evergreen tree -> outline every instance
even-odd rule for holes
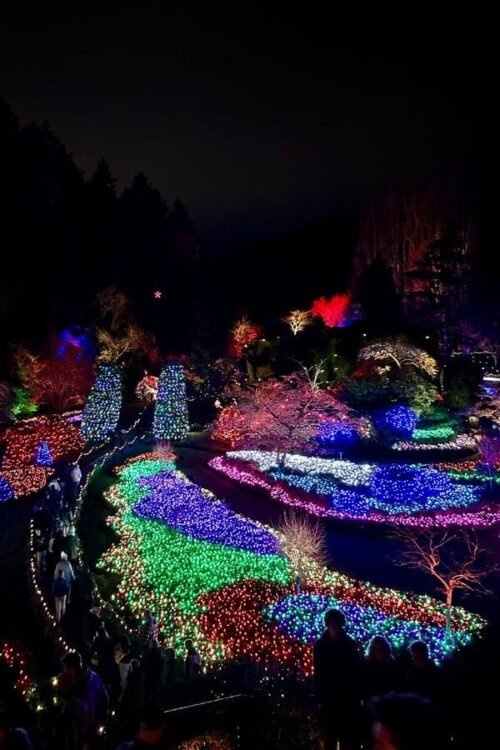
[[[51,467],[53,464],[53,460],[51,452],[48,444],[46,441],[42,441],[37,451],[37,456],[36,461],[37,465],[45,467]]]
[[[98,441],[105,440],[116,428],[119,419],[122,397],[122,386],[120,372],[114,365],[103,365],[99,370],[94,384],[91,389],[83,414],[81,433],[87,440]]]
[[[182,365],[174,362],[163,366],[160,377],[157,399],[155,409],[153,431],[156,438],[160,440],[173,440],[178,441],[182,440],[187,436],[189,428],[185,378]]]

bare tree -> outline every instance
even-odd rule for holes
[[[476,593],[490,593],[484,584],[484,579],[495,570],[494,566],[485,564],[486,549],[481,545],[476,535],[471,531],[450,532],[418,531],[402,529],[394,532],[393,537],[405,543],[406,547],[397,560],[399,565],[424,572],[432,576],[437,582],[437,588],[444,594],[446,602],[446,633],[451,634],[451,621],[453,598],[456,591],[462,591],[467,594]]]
[[[325,531],[323,526],[307,517],[290,512],[285,512],[282,523],[279,529],[282,536],[282,547],[285,554],[295,575],[300,577],[301,581],[305,581],[308,563],[314,562],[318,565],[325,565],[328,559]]]
[[[290,327],[290,329],[294,336],[305,329],[306,326],[310,325],[311,319],[310,311],[306,310],[298,310],[293,310],[286,316],[281,319]]]

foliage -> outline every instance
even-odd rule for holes
[[[300,310],[293,310],[286,316],[282,319],[289,327],[294,336],[305,329],[311,322],[311,313],[307,310]]]
[[[9,418],[11,410],[11,391],[9,386],[5,383],[0,382],[0,423],[7,422]]]
[[[434,384],[414,370],[409,369],[402,372],[400,377],[391,383],[390,390],[390,396],[391,400],[409,404],[417,414],[426,414],[439,398],[439,393],[437,388]]]
[[[146,374],[138,383],[135,390],[135,394],[139,400],[145,403],[150,404],[155,402],[157,397],[159,378],[156,376]]]
[[[251,323],[246,316],[244,316],[236,322],[231,330],[229,335],[228,350],[229,356],[239,359],[243,357],[245,353],[245,348],[253,341],[262,335],[263,328],[259,324]]]
[[[410,439],[417,424],[417,417],[415,411],[407,407],[400,405],[392,406],[378,414],[375,423],[381,432],[390,439]]]
[[[16,419],[35,414],[38,410],[38,406],[33,401],[29,390],[20,386],[13,389],[13,399],[10,414],[12,419]]]
[[[347,420],[352,416],[347,408],[328,391],[323,390],[311,383],[306,374],[295,373],[278,380],[269,380],[251,388],[243,389],[235,393],[238,413],[234,412],[236,446],[248,448],[257,448],[274,450],[280,453],[312,449],[311,441],[320,425],[325,419],[334,417]]]
[[[359,435],[356,429],[350,423],[339,420],[328,420],[323,423],[318,430],[315,436],[315,440],[320,447],[342,451],[346,449],[354,447],[359,440]]]
[[[60,413],[79,406],[84,402],[89,391],[92,380],[92,370],[90,361],[85,357],[74,347],[68,347],[62,356],[53,350],[47,356],[39,356],[32,353],[25,346],[20,346],[15,350],[14,359],[19,378],[24,388],[28,389],[35,404],[39,406],[47,406]]]
[[[399,371],[405,367],[412,367],[431,378],[435,378],[438,373],[438,366],[436,361],[431,355],[415,346],[403,338],[393,338],[389,339],[383,339],[372,343],[361,349],[359,355],[359,361],[363,360],[380,362],[396,366]]]
[[[306,516],[287,511],[279,528],[282,538],[281,542],[283,551],[290,562],[292,571],[305,582],[307,568],[311,561],[322,566],[326,565],[328,558],[325,529],[319,522],[313,521]]]
[[[444,391],[446,403],[452,408],[457,409],[462,409],[472,406],[478,398],[480,386],[482,381],[482,373],[479,367],[469,360],[464,358],[457,358],[451,360],[447,365],[444,371]]]
[[[129,301],[126,295],[115,287],[108,287],[100,292],[97,296],[101,318],[106,325],[99,327],[96,333],[98,348],[97,364],[120,364],[130,357],[144,355],[153,363],[158,360],[158,353],[153,335],[142,328],[137,324],[131,311]]]
[[[310,314],[314,317],[319,317],[327,327],[334,328],[340,328],[345,327],[352,322],[351,301],[351,295],[348,293],[334,295],[330,298],[320,297],[313,302]]]

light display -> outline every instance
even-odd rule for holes
[[[289,327],[294,336],[305,329],[311,322],[311,313],[306,310],[293,310],[288,315],[283,318],[283,320]]]
[[[418,443],[425,443],[430,441],[443,442],[452,439],[456,433],[453,427],[449,425],[436,425],[427,427],[415,428],[412,435],[413,440]]]
[[[268,605],[264,610],[264,617],[278,624],[279,629],[304,643],[312,644],[319,638],[324,629],[324,612],[332,608],[341,608],[347,619],[347,632],[358,642],[364,644],[368,643],[372,633],[382,634],[389,639],[394,649],[406,648],[415,640],[423,640],[428,644],[431,654],[438,660],[443,657],[442,645],[446,637],[446,628],[441,625],[422,624],[416,620],[388,616],[386,611],[352,602],[339,601],[336,597],[314,594],[297,596],[287,595],[276,604]],[[455,646],[470,644],[471,638],[468,632],[460,631],[456,634]]]
[[[244,316],[235,323],[229,334],[228,351],[229,356],[239,359],[244,356],[246,348],[256,339],[262,336],[262,326],[252,323]]]
[[[183,367],[177,363],[169,363],[164,365],[161,372],[154,417],[153,432],[156,439],[163,440],[169,440],[178,441],[182,440],[187,436],[189,429],[186,389]]]
[[[13,643],[9,641],[4,641],[0,646],[0,662],[4,663],[12,674],[14,678],[14,688],[25,700],[29,701],[33,694],[35,689],[34,681],[29,672],[29,661],[27,653],[22,646]]]
[[[222,502],[213,500],[205,496],[197,485],[187,482],[182,475],[166,471],[145,479],[138,480],[138,485],[149,489],[152,493],[134,506],[134,514],[142,518],[158,520],[187,536],[240,549],[245,549],[264,554],[275,554],[280,550],[276,537],[258,525],[237,516]]]
[[[80,430],[86,440],[98,442],[106,440],[112,432],[116,429],[120,413],[122,394],[121,376],[117,368],[112,365],[102,365],[99,369],[96,379],[91,389],[84,411]]]
[[[411,366],[433,378],[437,376],[439,369],[436,361],[433,357],[423,350],[416,347],[403,339],[394,338],[379,341],[372,343],[361,349],[358,356],[360,361],[366,360],[367,361],[372,360],[380,362],[392,362],[400,370],[405,366]]]
[[[213,439],[221,442],[230,447],[234,447],[239,443],[243,436],[244,432],[245,418],[235,406],[228,406],[221,410],[217,418],[212,434]]]
[[[77,428],[73,425],[68,423],[64,417],[53,415],[27,419],[6,430],[4,434],[5,446],[1,474],[11,487],[16,498],[38,491],[45,485],[52,463],[77,460],[83,449],[84,443]],[[38,458],[41,451],[42,461],[52,459],[51,463],[38,464]],[[41,450],[43,445],[47,447],[48,455],[45,448]]]
[[[287,455],[282,468],[270,453],[254,451],[235,451],[212,460],[208,465],[239,483],[263,490],[275,501],[284,506],[301,509],[314,516],[319,517],[393,524],[425,528],[456,526],[483,528],[491,526],[500,520],[500,509],[497,504],[482,503],[480,486],[467,487],[462,484],[451,482],[451,477],[417,465],[405,465],[411,480],[405,486],[405,480],[390,482],[386,474],[383,490],[376,489],[377,497],[371,491],[377,486],[372,476],[376,470],[379,478],[384,479],[383,468],[378,469],[373,465],[358,465],[352,462]],[[412,490],[410,483],[420,470],[423,475]],[[426,494],[426,486],[431,487],[437,482],[433,494]],[[393,500],[393,492],[399,493]]]
[[[105,493],[118,512],[109,520],[121,538],[101,557],[100,566],[121,576],[113,603],[118,613],[129,610],[139,618],[146,606],[152,606],[158,615],[160,627],[170,642],[180,651],[186,637],[193,637],[205,663],[209,665],[224,657],[248,656],[263,663],[266,675],[273,669],[300,676],[310,675],[312,671],[312,642],[316,636],[320,614],[334,602],[348,613],[353,631],[363,644],[383,627],[396,645],[406,645],[412,638],[421,637],[429,643],[433,657],[440,660],[481,631],[484,620],[457,607],[453,611],[454,636],[445,638],[446,613],[444,605],[429,597],[407,595],[351,579],[311,561],[305,561],[307,586],[305,595],[293,597],[293,573],[287,560],[281,552],[280,534],[236,514],[206,491],[199,488],[177,471],[173,463],[145,455],[136,458],[117,470],[118,483]]]
[[[37,451],[36,462],[39,466],[50,467],[53,465],[53,460],[49,446],[46,441],[42,441]]]
[[[328,299],[323,296],[313,302],[310,314],[314,317],[320,317],[327,327],[346,327],[355,319],[361,316],[351,310],[351,298],[350,294],[337,294]]]
[[[38,410],[38,406],[33,401],[31,393],[27,388],[21,387],[17,387],[13,389],[13,399],[10,411],[11,418],[14,420],[35,414]]]
[[[417,422],[417,416],[414,410],[401,405],[395,405],[381,412],[375,421],[378,427],[387,432],[394,438],[407,439],[411,437],[416,426]]]
[[[14,498],[14,492],[12,487],[6,478],[0,475],[0,502],[6,501]]]
[[[476,445],[474,438],[468,435],[460,434],[454,438],[446,442],[424,443],[416,443],[412,441],[404,440],[398,441],[391,446],[391,450],[402,451],[431,451],[435,450],[446,451],[461,451],[475,449]]]
[[[138,383],[135,390],[135,394],[137,398],[145,403],[154,403],[156,400],[158,391],[159,379],[157,376],[146,374]]]
[[[322,447],[337,450],[344,450],[352,447],[359,441],[359,436],[355,428],[347,422],[338,420],[336,421],[325,421],[319,428],[314,439]]]

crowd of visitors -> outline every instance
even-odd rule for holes
[[[410,663],[400,663],[395,659],[390,641],[382,635],[372,637],[365,656],[356,642],[346,631],[346,618],[340,610],[332,609],[325,613],[325,631],[314,646],[314,668],[315,692],[319,708],[320,729],[325,750],[357,750],[361,747],[372,747],[378,750],[433,750],[443,747],[443,735],[438,712],[441,696],[439,669],[430,657],[427,644],[421,641],[414,641],[409,648]],[[374,742],[370,746],[370,733]]]
[[[55,746],[64,750],[91,749],[104,731],[111,717],[119,731],[115,736],[120,749],[162,746],[165,736],[163,716],[160,709],[173,704],[180,684],[189,685],[191,695],[196,696],[196,682],[202,673],[201,657],[192,639],[185,640],[185,656],[180,658],[172,644],[162,644],[158,623],[151,609],[147,609],[137,638],[132,641],[105,620],[102,606],[95,597],[95,585],[88,567],[78,565],[79,543],[75,528],[78,494],[82,477],[80,467],[74,463],[64,467],[50,482],[34,510],[34,544],[37,572],[46,592],[52,595],[56,623],[66,631],[71,613],[80,626],[71,635],[79,651],[70,652],[62,659],[62,670],[55,683],[61,708],[53,728]],[[323,750],[358,750],[362,747],[384,750],[429,750],[442,747],[438,708],[440,704],[440,674],[424,642],[416,641],[410,646],[408,662],[400,663],[394,656],[390,641],[380,634],[372,637],[365,655],[346,631],[346,619],[341,611],[333,609],[325,614],[325,631],[314,647],[314,680]],[[22,730],[9,725],[5,716],[0,715],[0,749],[15,747],[30,748],[29,736]],[[296,587],[300,593],[300,581],[295,581]]]

